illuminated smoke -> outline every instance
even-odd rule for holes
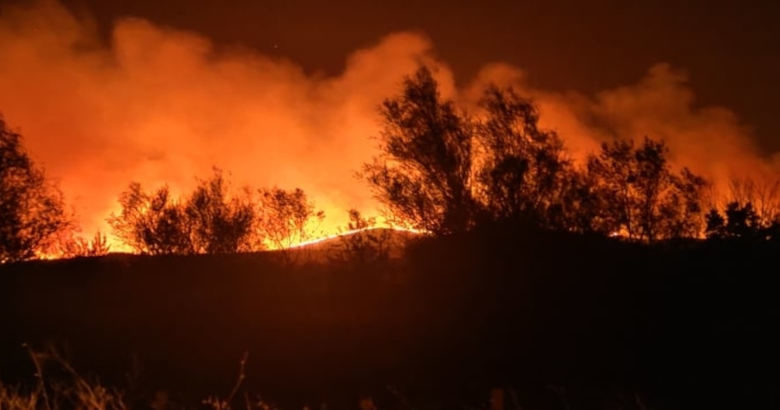
[[[764,158],[759,154],[749,127],[741,122],[735,113],[724,107],[698,106],[693,91],[688,84],[686,74],[664,63],[659,63],[649,68],[645,76],[636,83],[587,95],[575,91],[555,92],[534,88],[525,81],[525,74],[519,69],[503,64],[492,64],[483,68],[467,92],[471,101],[484,84],[493,83],[512,85],[533,98],[540,108],[542,126],[556,130],[562,135],[575,158],[582,158],[598,149],[600,143],[616,137],[631,138],[649,137],[666,141],[670,148],[672,161],[680,166],[687,166],[709,178],[722,190],[734,176],[748,176],[759,179],[780,177],[780,163],[770,157]]]
[[[353,175],[374,153],[378,125],[377,108],[382,99],[397,93],[404,77],[422,63],[434,66],[444,94],[472,107],[477,98],[477,90],[487,82],[512,83],[534,98],[541,107],[543,126],[558,129],[576,157],[596,149],[598,142],[616,136],[665,138],[677,160],[708,176],[723,180],[738,170],[777,175],[777,169],[755,154],[749,129],[727,108],[698,107],[684,75],[665,64],[656,65],[637,83],[591,95],[540,90],[527,83],[521,69],[504,64],[489,64],[461,90],[455,90],[452,73],[445,62],[436,60],[431,42],[421,33],[396,33],[387,35],[372,46],[349,54],[344,71],[336,76],[308,75],[294,62],[262,55],[245,48],[219,48],[199,34],[161,27],[140,19],[116,20],[109,45],[102,44],[90,23],[76,19],[57,3],[45,2],[26,8],[5,9],[0,19],[0,109],[8,123],[22,131],[31,154],[59,181],[85,232],[106,228],[105,217],[117,208],[116,197],[132,180],[152,189],[167,182],[174,192],[187,192],[195,185],[195,176],[208,177],[213,166],[226,170],[235,185],[302,187],[328,215],[325,228],[332,232],[345,221],[347,208],[358,208],[372,216],[378,209],[366,186]]]

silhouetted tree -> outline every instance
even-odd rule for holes
[[[0,117],[0,263],[27,260],[35,257],[37,252],[43,252],[52,245],[57,234],[72,227],[70,219],[65,213],[62,194],[57,188],[46,180],[44,172],[35,165],[23,148],[21,135],[8,128],[4,120]]]
[[[757,180],[749,178],[734,179],[730,181],[726,202],[722,213],[716,208],[711,209],[707,216],[707,223],[706,236],[711,239],[770,240],[780,240],[780,180]]]
[[[497,220],[530,217],[541,223],[547,223],[552,217],[551,213],[560,206],[562,191],[570,164],[564,153],[564,144],[555,132],[541,129],[538,124],[539,114],[532,102],[519,96],[512,88],[501,89],[492,86],[487,88],[480,105],[486,112],[486,118],[477,125],[478,135],[484,151],[478,175],[484,195],[480,199],[485,203],[492,218]]]
[[[291,246],[311,239],[312,232],[317,228],[313,225],[324,220],[324,211],[316,210],[313,203],[309,201],[304,191],[298,188],[288,191],[279,188],[259,189],[259,197],[257,225],[261,238],[277,249],[287,248]]]
[[[595,175],[569,166],[563,175],[559,200],[551,206],[548,212],[548,224],[554,228],[561,230],[585,234],[591,234],[608,235],[613,232],[614,226],[604,210],[608,207],[608,198],[604,195],[600,195]]]
[[[743,204],[737,201],[732,201],[727,204],[724,210],[725,217],[716,209],[712,209],[707,215],[707,223],[706,234],[709,239],[770,240],[780,240],[780,221],[776,219],[770,220],[765,220],[760,217],[750,202]]]
[[[589,157],[585,168],[576,168],[567,157],[562,141],[555,132],[540,128],[538,111],[531,101],[520,96],[511,88],[487,87],[481,102],[481,112],[475,118],[457,111],[452,101],[442,101],[430,71],[424,67],[405,80],[402,95],[385,101],[382,106],[383,126],[380,136],[380,155],[364,167],[363,175],[394,217],[416,228],[440,234],[465,231],[482,222],[530,221],[542,227],[578,232],[626,236],[631,239],[650,241],[667,238],[698,237],[702,230],[702,192],[707,182],[686,168],[674,173],[667,160],[668,150],[664,143],[647,138],[638,146],[628,139],[602,144],[600,153]]]
[[[706,225],[705,234],[708,239],[723,239],[727,237],[726,226],[726,219],[719,213],[717,209],[711,209],[707,214],[705,218],[706,220]]]
[[[671,181],[672,185],[660,202],[659,213],[661,220],[659,227],[659,238],[692,238],[701,236],[703,225],[703,192],[708,183],[704,178],[694,174],[687,168],[683,168],[677,175],[671,175]]]
[[[729,185],[728,202],[736,202],[740,204],[751,204],[753,209],[763,225],[770,225],[772,222],[780,220],[780,179],[764,179],[742,178],[736,178],[731,180]]]
[[[653,241],[662,238],[689,236],[697,236],[702,215],[701,192],[706,184],[704,180],[684,168],[679,175],[672,172],[667,159],[668,150],[665,143],[646,138],[638,148],[629,140],[617,140],[610,143],[603,143],[600,154],[589,156],[587,172],[593,176],[596,187],[596,194],[602,196],[604,200],[598,201],[601,206],[598,219],[603,226],[599,229],[623,235],[631,239]]]
[[[556,133],[540,128],[538,111],[531,101],[521,97],[511,88],[487,87],[480,104],[482,110],[476,119],[457,111],[452,101],[442,101],[430,71],[423,67],[405,81],[402,95],[384,102],[381,111],[384,121],[381,136],[380,155],[364,167],[364,175],[373,188],[377,198],[385,204],[393,216],[412,227],[440,234],[466,231],[480,223],[489,221],[526,220],[552,228],[585,231],[593,230],[588,213],[598,197],[590,194],[591,187],[584,184],[591,180],[578,174],[565,154],[564,145]]]
[[[150,194],[143,191],[139,183],[131,183],[127,191],[120,194],[119,200],[122,210],[119,215],[111,214],[108,221],[113,230],[114,235],[137,252],[149,254],[190,254],[196,251],[192,239],[190,222],[183,206],[173,199],[167,186],[161,188]]]
[[[380,136],[380,155],[371,163],[364,166],[363,174],[371,186],[377,198],[385,204],[393,215],[414,227],[440,234],[464,231],[473,226],[480,207],[473,195],[472,186],[473,156],[472,147],[474,131],[472,121],[457,112],[452,101],[442,101],[437,84],[428,68],[422,67],[412,77],[406,78],[402,95],[384,101],[380,109],[384,124]]]
[[[68,258],[77,257],[89,257],[106,255],[110,250],[110,246],[108,243],[107,236],[99,231],[96,232],[92,239],[88,240],[82,237],[72,237],[63,243],[60,250],[62,257]]]
[[[115,235],[137,252],[155,254],[228,253],[251,250],[253,245],[255,214],[254,206],[248,194],[243,198],[238,197],[228,198],[228,185],[220,170],[215,169],[214,174],[210,179],[201,181],[185,202],[172,198],[168,188],[164,187],[151,194],[146,194],[138,183],[131,184],[128,190],[122,193],[119,200],[122,207],[121,215],[113,215],[108,219]]]
[[[221,171],[215,169],[212,179],[201,181],[186,203],[184,209],[190,228],[193,246],[196,252],[203,253],[232,253],[251,250],[255,215],[254,205],[248,195],[242,198],[236,197],[228,198],[228,187]]]

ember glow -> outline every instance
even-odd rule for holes
[[[328,235],[310,240],[304,241],[290,246],[290,248],[301,248],[326,242],[333,239],[347,237],[361,233],[384,229],[389,229],[396,232],[400,232],[415,235],[422,235],[426,233],[425,231],[410,228],[387,226],[386,227],[378,226],[366,227],[368,228],[355,229],[337,233]]]
[[[380,212],[365,184],[355,178],[355,172],[373,155],[378,128],[376,108],[383,99],[398,92],[402,79],[421,63],[434,67],[444,95],[471,109],[486,83],[512,84],[540,105],[543,126],[558,130],[575,156],[583,156],[614,135],[649,136],[667,140],[675,159],[722,185],[733,175],[778,176],[778,156],[758,155],[748,126],[726,107],[700,107],[683,71],[660,62],[634,83],[589,95],[574,91],[564,92],[536,88],[521,68],[501,62],[486,64],[474,79],[459,79],[458,87],[448,63],[437,58],[433,43],[421,32],[393,32],[348,55],[343,72],[332,76],[307,73],[294,61],[267,56],[241,46],[219,47],[200,34],[159,26],[139,18],[123,18],[114,23],[109,44],[102,43],[89,20],[78,19],[58,3],[47,1],[31,6],[5,7],[0,18],[0,54],[6,63],[0,65],[0,109],[7,122],[24,134],[29,152],[61,186],[86,236],[98,229],[108,233],[105,217],[118,209],[117,196],[132,180],[152,189],[166,183],[176,192],[189,192],[198,177],[207,176],[213,166],[228,172],[235,186],[302,187],[327,215],[322,228],[328,236],[345,223],[347,208],[358,208],[370,216]]]

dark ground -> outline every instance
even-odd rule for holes
[[[330,408],[356,408],[360,396],[373,396],[379,408],[446,408],[485,407],[490,387],[504,387],[508,393],[507,409],[518,403],[525,409],[605,409],[780,408],[780,348],[779,245],[770,243],[694,242],[634,245],[601,238],[492,229],[457,237],[422,240],[410,246],[403,258],[391,262],[360,264],[328,262],[292,266],[271,253],[223,256],[139,256],[123,255],[21,264],[0,267],[0,379],[12,383],[32,383],[33,368],[21,342],[40,347],[53,341],[83,373],[99,375],[102,382],[123,387],[132,403],[146,403],[156,390],[165,390],[177,403],[192,404],[211,394],[227,395],[235,381],[242,352],[249,352],[245,389],[287,408],[328,403]]]

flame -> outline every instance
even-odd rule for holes
[[[32,5],[4,7],[0,16],[0,53],[8,63],[0,65],[0,109],[7,122],[23,133],[28,151],[61,186],[87,236],[98,230],[111,234],[105,220],[112,211],[117,212],[117,196],[133,180],[151,189],[167,183],[173,193],[191,192],[197,177],[208,176],[213,165],[224,170],[236,186],[302,188],[327,215],[321,229],[331,238],[346,224],[346,209],[357,208],[369,217],[380,215],[379,206],[364,183],[354,178],[355,172],[376,153],[373,137],[379,134],[379,120],[376,108],[384,98],[398,94],[404,76],[413,72],[421,63],[433,67],[444,98],[451,98],[466,109],[474,110],[486,83],[510,85],[534,99],[540,109],[542,126],[557,129],[576,159],[584,156],[615,135],[666,139],[677,164],[686,165],[724,187],[732,175],[757,174],[778,178],[780,160],[758,154],[750,128],[726,107],[700,107],[686,76],[667,64],[655,64],[638,82],[588,95],[573,91],[561,92],[533,87],[522,68],[502,63],[485,65],[475,78],[456,83],[448,63],[436,58],[432,42],[421,33],[394,32],[347,56],[343,71],[335,75],[309,74],[293,62],[242,49],[217,46],[198,33],[165,28],[135,17],[116,20],[108,44],[95,33],[92,24],[78,19],[54,0]],[[116,237],[108,236],[112,251],[128,250]]]
[[[294,244],[284,249],[292,249],[305,247],[329,241],[337,238],[348,237],[363,232],[368,232],[381,229],[388,229],[392,231],[407,233],[415,235],[421,235],[428,234],[427,231],[410,228],[389,226],[385,227],[381,226],[371,226],[371,227],[349,230],[342,232],[328,235]]]

